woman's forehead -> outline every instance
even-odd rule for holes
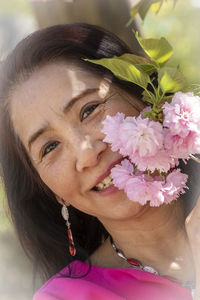
[[[62,83],[70,90],[68,91],[74,92],[78,89],[81,89],[85,87],[85,85],[91,86],[98,85],[103,81],[109,82],[108,80],[98,76],[94,73],[88,70],[82,66],[78,65],[73,62],[58,62],[51,63],[35,69],[28,79],[23,81],[17,86],[16,91],[18,93],[28,93],[32,92],[34,94],[40,88],[46,87],[47,84],[48,88],[53,90],[54,86],[56,87],[62,87]],[[49,85],[50,82],[53,85]],[[37,87],[37,89],[34,88]]]
[[[28,79],[20,83],[14,90],[10,99],[10,110],[11,118],[15,130],[17,133],[21,133],[25,123],[30,124],[30,116],[36,114],[36,116],[40,115],[50,108],[55,111],[65,103],[76,97],[85,91],[96,89],[98,90],[99,97],[103,98],[109,92],[111,85],[107,80],[103,79],[88,71],[83,69],[83,68],[72,63],[66,63],[61,62],[57,63],[51,63],[35,70]],[[26,131],[24,127],[23,129],[23,134]]]
[[[103,78],[101,78],[92,73],[77,66],[72,64],[60,63],[54,63],[52,64],[46,65],[34,71],[27,80],[24,81],[17,85],[12,94],[10,101],[11,113],[13,113],[16,107],[22,104],[26,106],[38,102],[42,102],[48,96],[50,100],[53,96],[58,102],[59,97],[64,93],[66,98],[74,97],[86,89],[98,88],[103,91],[103,89],[107,91],[110,87],[110,82],[109,82]]]

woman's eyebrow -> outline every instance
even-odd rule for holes
[[[92,89],[87,89],[83,91],[79,94],[73,98],[64,106],[63,111],[66,114],[72,108],[74,104],[82,98],[88,95],[95,93],[100,89],[98,88],[90,88]],[[45,126],[39,129],[31,135],[28,141],[28,147],[30,151],[31,146],[39,137],[40,136],[45,132],[50,129],[49,126]]]
[[[99,88],[90,88],[92,89],[87,89],[81,92],[81,93],[74,97],[64,106],[63,111],[66,115],[67,111],[68,113],[69,111],[77,101],[82,100],[80,99],[86,96],[97,92],[98,90],[99,92]]]
[[[49,126],[45,126],[39,129],[31,135],[28,141],[28,147],[30,151],[31,146],[39,137],[40,136],[45,132],[51,128]]]

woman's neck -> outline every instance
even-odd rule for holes
[[[102,222],[105,227],[112,237],[117,248],[121,250],[126,257],[138,259],[144,265],[148,265],[154,267],[162,275],[172,276],[178,278],[183,281],[186,281],[193,278],[193,265],[192,256],[184,226],[184,213],[182,204],[181,200],[175,201],[169,205],[161,206],[158,208],[154,208],[150,207],[145,209],[144,212],[137,217],[125,221],[113,220],[112,221],[104,220]],[[114,266],[116,261],[116,267],[120,267],[120,260],[121,262],[121,267],[128,267],[128,264],[118,257],[117,256],[110,244],[108,240],[94,255],[101,266],[110,265]]]

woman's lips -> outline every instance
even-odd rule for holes
[[[97,195],[105,196],[109,195],[117,191],[119,191],[119,189],[112,184],[113,185],[111,185],[108,187],[102,190],[98,190],[98,191],[94,190],[90,190],[93,192],[99,194]]]
[[[107,171],[97,178],[96,182],[92,189],[90,190],[93,192],[95,192],[103,196],[105,195],[105,196],[117,191],[119,189],[113,185],[113,184],[106,188],[102,190],[95,190],[94,187],[101,182],[108,176],[110,175],[111,170],[115,165],[120,163],[124,158],[122,156],[121,158],[112,163],[111,164],[107,170]]]

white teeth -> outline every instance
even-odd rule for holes
[[[109,184],[112,179],[111,176],[107,176],[109,177],[106,177],[103,181],[104,184]]]
[[[113,180],[110,174],[109,177],[108,175],[105,179],[104,177],[104,180],[95,186],[95,189],[98,190],[102,190],[110,186],[111,185],[112,185]]]

